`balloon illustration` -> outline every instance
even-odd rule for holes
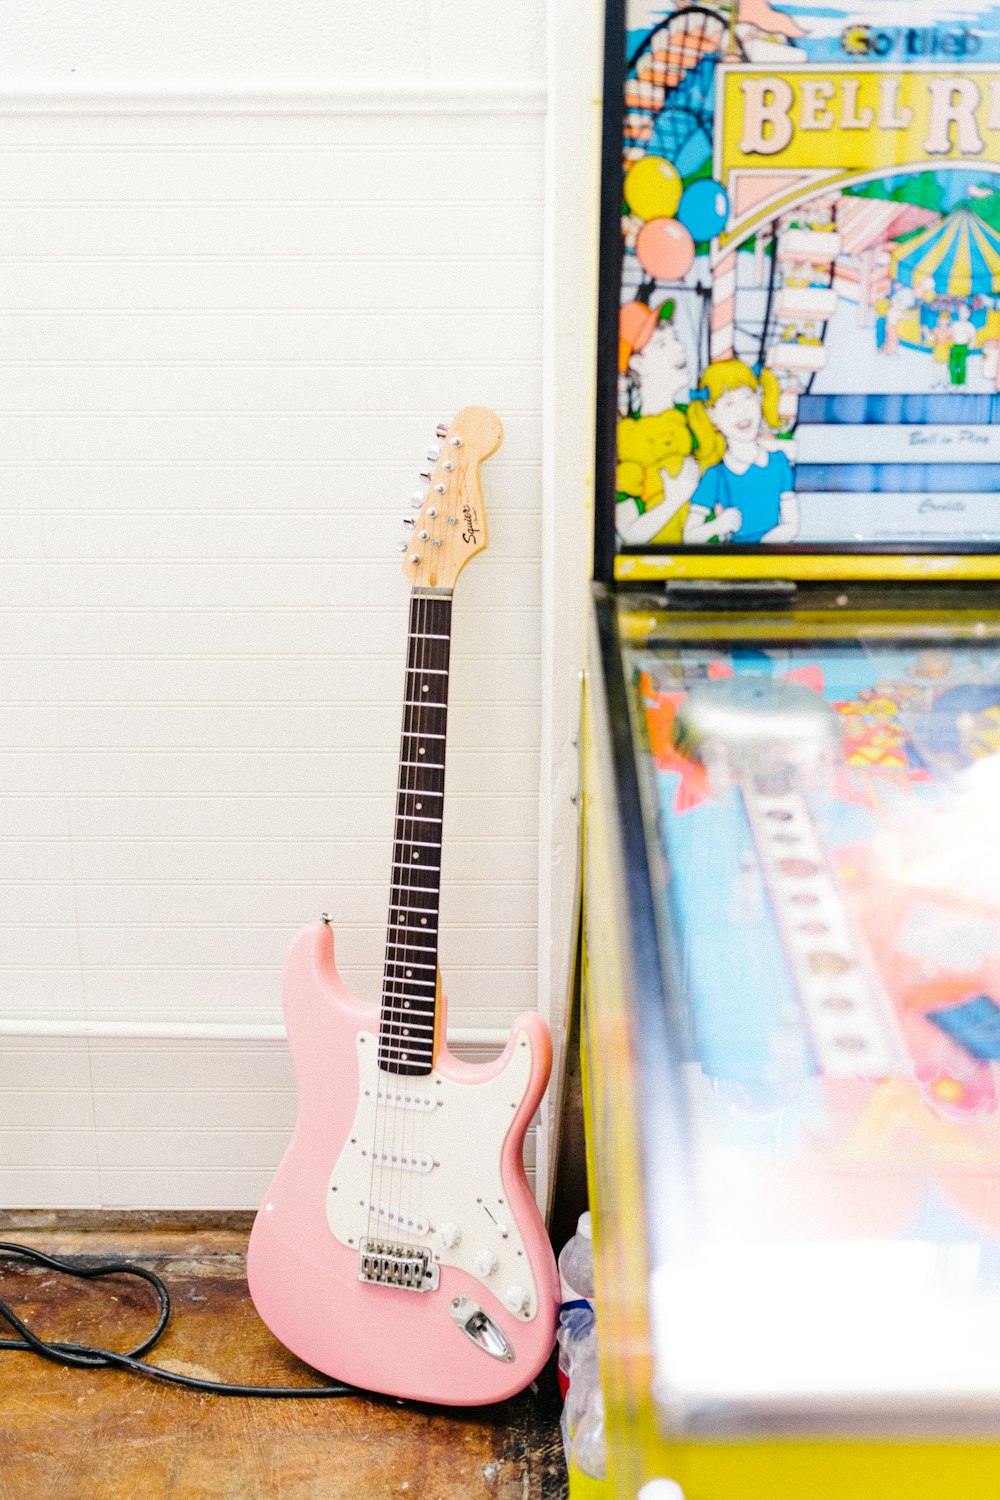
[[[684,191],[676,217],[688,230],[695,242],[705,242],[718,234],[725,226],[729,211],[729,202],[725,189],[714,179],[702,179],[693,183]]]
[[[663,158],[648,155],[633,163],[626,174],[624,182],[624,197],[631,211],[644,220],[673,217],[681,200],[682,182],[674,166]]]
[[[688,230],[674,218],[657,218],[645,224],[640,231],[636,243],[636,254],[644,270],[655,279],[670,281],[682,278],[690,268],[695,258],[694,242]]]

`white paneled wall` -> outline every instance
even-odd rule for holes
[[[508,89],[391,88],[150,91],[22,84],[0,95],[0,966],[0,1199],[12,1204],[255,1204],[278,1157],[292,1117],[291,1082],[280,1034],[279,965],[294,927],[331,910],[343,974],[360,995],[377,998],[388,882],[407,596],[394,544],[434,420],[471,401],[496,408],[507,440],[484,472],[492,546],[464,573],[456,593],[441,952],[453,1023],[467,1048],[491,1043],[519,1010],[539,1003],[538,866],[544,657],[541,440],[544,93],[524,77]],[[25,62],[40,68],[41,33],[22,32]]]

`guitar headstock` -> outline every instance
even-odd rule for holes
[[[412,523],[412,545],[408,545],[403,570],[413,586],[452,589],[459,572],[469,560],[489,544],[479,472],[482,462],[498,449],[503,435],[502,423],[492,411],[482,407],[471,406],[462,409],[448,426],[437,429],[442,445],[429,476],[429,488]]]

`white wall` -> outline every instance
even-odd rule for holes
[[[388,880],[407,594],[394,544],[432,424],[470,401],[496,408],[507,440],[484,472],[492,547],[465,572],[456,592],[441,953],[454,1036],[472,1053],[496,1043],[518,1010],[538,1004],[560,1026],[569,970],[575,875],[575,724],[583,515],[554,537],[545,511],[569,504],[590,452],[543,466],[542,428],[553,412],[551,249],[545,277],[546,95],[543,12],[535,5],[394,4],[379,14],[307,3],[107,4],[86,16],[69,0],[37,8],[16,0],[0,32],[0,485],[0,1203],[255,1205],[278,1157],[294,1111],[278,1005],[281,956],[296,925],[332,910],[343,974],[359,994],[377,999]]]

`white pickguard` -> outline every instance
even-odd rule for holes
[[[341,1244],[357,1250],[363,1238],[392,1240],[429,1250],[436,1264],[461,1269],[477,1279],[525,1322],[538,1312],[538,1295],[530,1263],[507,1197],[499,1166],[503,1143],[530,1081],[532,1066],[530,1041],[522,1035],[504,1072],[484,1082],[459,1083],[435,1071],[424,1077],[407,1077],[379,1071],[377,1037],[361,1032],[357,1039],[359,1095],[353,1126],[329,1181],[326,1213],[332,1233]]]

